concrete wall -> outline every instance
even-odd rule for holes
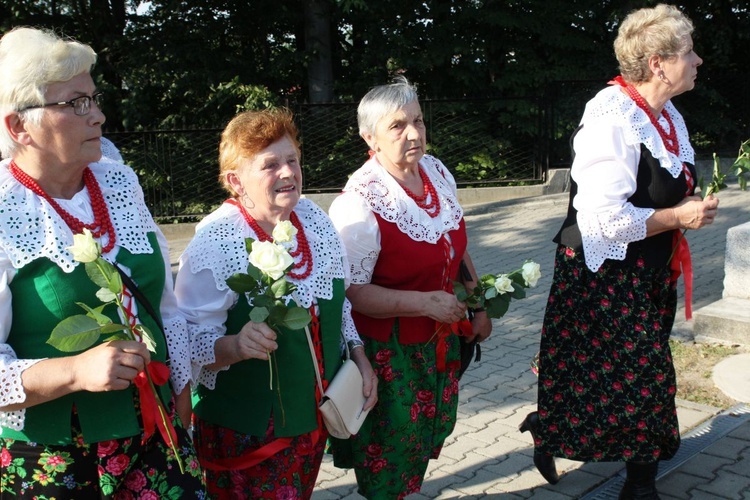
[[[750,301],[750,227],[750,222],[749,222],[730,228],[727,232],[726,250],[725,259],[725,272],[723,298],[736,298]],[[749,301],[748,306],[750,310],[750,302]]]

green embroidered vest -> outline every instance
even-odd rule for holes
[[[269,419],[273,414],[275,437],[297,436],[317,429],[317,407],[315,399],[316,379],[310,351],[304,330],[293,331],[284,329],[277,336],[278,349],[274,352],[273,390],[269,389],[270,378],[268,361],[255,359],[241,361],[218,373],[214,390],[199,385],[193,395],[194,413],[203,420],[249,435],[265,436]],[[331,300],[318,299],[324,363],[323,378],[330,381],[341,366],[340,342],[345,291],[343,279],[334,279],[334,295]],[[243,294],[234,308],[229,311],[226,326],[228,335],[237,334],[248,321],[250,308]]]
[[[81,302],[94,307],[102,302],[94,295],[99,288],[87,276],[84,265],[79,264],[72,273],[66,273],[48,259],[42,257],[19,269],[11,284],[13,321],[7,343],[12,347],[19,359],[51,358],[69,356],[46,343],[51,331],[63,318],[86,313],[76,302]],[[137,390],[132,387],[122,391],[98,392],[79,391],[26,409],[24,427],[20,432],[3,427],[1,437],[44,444],[66,445],[72,443],[71,418],[74,405],[78,414],[84,441],[90,443],[139,435],[142,431],[140,418],[135,409]],[[148,239],[155,253],[135,255],[120,247],[116,261],[130,269],[132,278],[158,313],[165,277],[164,263],[155,233],[148,233]],[[166,361],[166,341],[156,323],[139,304],[139,320],[152,332],[157,344],[156,353],[151,353],[152,360]],[[159,388],[162,400],[167,404],[172,396],[169,383]],[[121,323],[114,305],[108,305],[104,311],[114,322]]]

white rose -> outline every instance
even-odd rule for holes
[[[297,234],[297,230],[290,221],[284,220],[277,223],[272,232],[272,236],[275,243],[284,243],[291,242],[293,237]]]
[[[100,246],[94,239],[90,230],[85,228],[83,234],[77,234],[73,235],[73,245],[65,248],[73,254],[73,260],[84,263],[96,261],[100,254]]]
[[[525,263],[522,267],[522,276],[525,281],[527,286],[534,287],[536,286],[538,281],[541,276],[540,269],[540,265],[532,261],[530,261]]]
[[[512,281],[507,274],[501,274],[496,277],[494,285],[495,288],[499,294],[514,292],[512,291],[514,290]]]
[[[263,272],[275,280],[283,276],[286,269],[293,263],[293,259],[285,249],[269,241],[262,242],[260,241],[253,241],[249,256],[249,262]]]

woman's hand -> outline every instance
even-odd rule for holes
[[[267,360],[269,352],[275,351],[278,347],[276,340],[277,336],[276,332],[265,323],[261,323],[247,322],[238,334],[234,336],[236,351],[241,360],[249,359],[253,358],[258,359]]]
[[[127,389],[137,375],[142,372],[150,361],[150,354],[144,343],[133,341],[113,341],[101,344],[82,353],[72,357],[72,374],[74,391],[100,392]]]
[[[458,300],[454,294],[443,291],[435,291],[431,292],[423,292],[423,303],[422,307],[423,315],[443,323],[453,323],[458,321],[465,317],[466,309],[466,304]]]
[[[483,311],[474,313],[473,318],[471,322],[472,326],[472,335],[465,338],[469,343],[475,339],[480,343],[487,339],[490,335],[492,330],[492,322],[485,311]]]
[[[684,199],[673,208],[679,229],[698,229],[713,222],[718,210],[719,199],[711,195],[702,200],[700,196],[691,196]]]
[[[377,390],[378,384],[378,379],[372,368],[369,360],[366,356],[363,348],[358,347],[350,351],[351,358],[357,366],[363,378],[363,394],[366,399],[363,409],[365,411],[372,409],[376,403],[378,398]]]

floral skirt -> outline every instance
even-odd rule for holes
[[[257,465],[240,470],[217,471],[203,468],[209,493],[208,498],[233,500],[244,499],[274,499],[285,500],[310,499],[321,464],[327,436],[326,431],[322,430],[318,433],[311,433],[291,438],[289,446],[274,454]],[[217,461],[246,456],[275,441],[273,422],[273,417],[269,421],[269,426],[265,436],[261,437],[243,434],[230,429],[207,422],[194,416],[194,436],[196,448],[201,461]]]
[[[78,500],[97,499],[173,499],[204,498],[205,490],[194,448],[187,432],[173,415],[173,423],[178,439],[178,447],[185,469],[183,475],[171,450],[165,443],[158,431],[143,445],[140,436],[112,440],[89,444],[84,443],[77,417],[73,415],[73,445],[44,445],[8,439],[0,439],[0,497],[72,499]]]
[[[436,369],[435,342],[403,345],[398,342],[397,322],[389,342],[379,342],[369,338],[365,345],[366,352],[379,379],[378,403],[369,414],[358,434],[347,440],[332,439],[331,448],[336,466],[342,468],[354,467],[360,494],[369,499],[394,500],[419,491],[430,459],[438,458],[444,442],[454,429],[458,402],[458,373],[460,355],[459,338],[453,335],[448,337],[447,369],[442,373]]]
[[[644,267],[641,260],[631,266],[607,260],[595,274],[586,267],[582,253],[560,246],[557,251],[554,276],[544,320],[540,349],[538,404],[540,427],[536,450],[556,456],[585,461],[628,461],[649,462],[671,458],[679,447],[680,439],[675,403],[676,379],[668,341],[675,316],[676,302],[675,282],[671,279],[669,269]]]

